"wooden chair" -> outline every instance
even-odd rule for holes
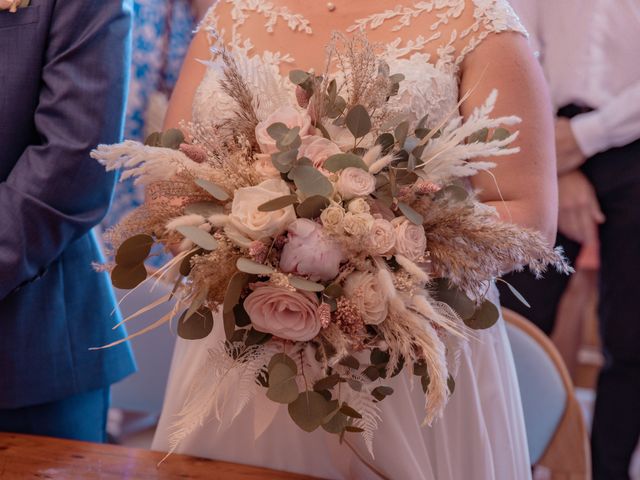
[[[503,309],[503,315],[506,322],[519,379],[530,451],[531,461],[540,473],[545,472],[545,477],[554,480],[591,480],[590,448],[587,431],[579,404],[575,396],[572,381],[560,355],[548,337],[533,324],[521,316],[507,309]]]

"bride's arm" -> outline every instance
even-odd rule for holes
[[[193,102],[196,90],[205,75],[206,67],[200,62],[210,58],[210,47],[207,34],[202,28],[195,36],[190,46],[185,59],[175,88],[172,94],[164,123],[164,129],[174,128],[178,128],[181,121],[187,121],[191,120]]]
[[[497,104],[492,116],[505,116],[516,115],[522,118],[522,123],[511,128],[516,128],[521,132],[515,144],[521,148],[521,153],[511,156],[490,158],[498,165],[493,170],[499,189],[491,176],[484,172],[472,178],[472,185],[480,191],[480,200],[496,207],[502,219],[538,230],[543,233],[551,245],[555,241],[557,222],[557,185],[553,117],[545,79],[524,37],[516,33],[502,33],[498,35],[491,35],[466,57],[462,65],[461,96],[471,89],[471,96],[460,108],[465,117],[485,101],[491,90],[497,88],[499,92]]]

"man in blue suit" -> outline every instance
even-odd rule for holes
[[[123,329],[111,330],[117,321],[114,300],[107,275],[93,271],[91,264],[102,259],[91,229],[104,217],[109,205],[115,178],[88,157],[91,149],[101,143],[115,143],[121,138],[127,77],[130,7],[125,0],[22,0],[17,11],[0,10],[0,430],[96,441],[104,441],[110,385],[135,371],[129,345],[93,352],[89,348],[105,345],[126,335]]]

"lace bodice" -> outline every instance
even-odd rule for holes
[[[511,31],[527,34],[507,0],[430,0],[374,12],[352,20],[344,33],[349,34],[360,31],[380,44],[382,56],[392,72],[402,72],[406,79],[400,84],[399,94],[392,100],[396,109],[416,121],[429,113],[427,128],[436,125],[456,107],[459,94],[460,66],[465,58],[490,34]],[[219,86],[221,67],[215,58],[222,47],[233,54],[241,72],[254,92],[261,92],[257,111],[259,118],[283,104],[291,103],[288,72],[297,62],[293,53],[272,50],[261,40],[261,51],[254,44],[248,22],[256,17],[264,19],[263,27],[267,34],[273,35],[281,29],[288,30],[293,40],[315,44],[313,19],[305,17],[304,12],[294,12],[281,1],[247,0],[218,0],[204,19],[201,28],[207,32],[211,46],[212,56],[207,72],[196,93],[192,115],[196,121],[215,122],[223,120],[231,114],[234,104]],[[385,41],[378,41],[374,35],[379,31],[384,33]],[[222,18],[223,13],[232,18]]]

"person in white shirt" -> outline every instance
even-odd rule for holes
[[[537,51],[547,78],[556,111],[556,140],[560,201],[558,243],[564,247],[570,259],[574,260],[580,247],[600,239],[601,265],[599,287],[600,301],[599,312],[606,362],[599,379],[592,435],[594,480],[629,479],[629,464],[640,435],[640,315],[637,304],[640,293],[638,270],[640,266],[640,0],[510,0],[530,33],[532,47]],[[535,282],[530,274],[525,272],[505,277],[527,297],[533,308],[524,311],[504,295],[504,305],[524,313],[548,333],[552,329],[559,300],[568,282],[568,278],[550,273],[544,281]]]

